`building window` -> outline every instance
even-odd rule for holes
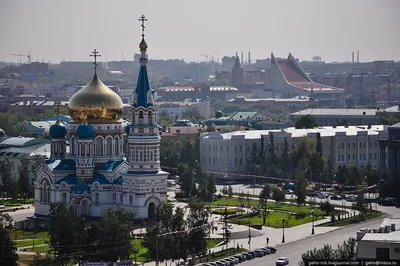
[[[113,201],[115,204],[116,200],[116,193],[113,193]]]
[[[115,154],[118,155],[119,155],[119,140],[117,136],[115,139]]]
[[[211,145],[208,145],[208,146],[209,149],[207,150],[211,151]]]
[[[342,145],[342,149],[344,149],[345,145],[343,141]]]
[[[354,141],[353,144],[353,150],[356,146],[355,142]]]
[[[341,155],[341,158],[343,162],[344,160],[344,155]]]
[[[103,143],[102,138],[98,137],[96,140],[96,156],[102,156],[103,152]]]
[[[223,146],[220,146],[220,151],[223,152]]]
[[[372,148],[372,142],[369,142],[369,147]]]
[[[123,204],[123,194],[121,192],[120,197],[120,203]]]
[[[95,204],[99,204],[99,193],[95,193]]]
[[[372,158],[372,154],[370,152],[368,159],[371,160]]]
[[[350,148],[350,143],[348,141],[347,146],[347,148]]]
[[[362,160],[362,154],[359,154],[359,160]]]
[[[107,156],[111,156],[112,154],[112,138],[108,137],[110,138],[107,138],[106,143],[106,152]]]
[[[347,155],[347,160],[350,161],[350,154]]]
[[[377,154],[375,152],[374,156],[374,160],[377,160]]]
[[[374,147],[377,148],[377,142],[374,142]]]
[[[209,157],[209,163],[211,166],[211,157]]]
[[[390,260],[390,253],[389,248],[376,248],[376,259],[379,260],[386,260],[386,261]]]
[[[247,152],[250,152],[250,146],[247,146]]]
[[[67,197],[66,193],[62,193],[62,201],[63,203],[67,203]]]
[[[235,162],[234,160],[235,163],[235,167],[237,164],[237,159],[235,159]]]
[[[216,158],[216,165],[218,165],[218,158]]]
[[[226,146],[226,151],[229,152],[229,146]]]
[[[356,160],[355,155],[354,153],[353,155],[353,160],[355,161]]]
[[[364,148],[366,148],[366,142],[364,142],[363,145]]]
[[[239,163],[239,165],[242,165],[242,158],[240,158]]]
[[[359,142],[359,148],[362,148],[362,142]]]
[[[340,161],[340,155],[338,155],[338,159],[336,160]]]
[[[363,160],[366,160],[366,154],[363,154]]]
[[[239,152],[242,152],[242,146],[239,146]]]
[[[129,202],[131,206],[133,202],[133,197],[131,194],[129,197]]]
[[[237,152],[237,146],[234,147],[234,152]]]

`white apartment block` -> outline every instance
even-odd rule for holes
[[[200,157],[201,163],[206,170],[227,173],[244,174],[248,172],[248,164],[252,154],[252,147],[255,142],[259,149],[261,136],[263,134],[265,145],[269,145],[270,139],[269,134],[274,134],[274,141],[277,155],[281,157],[284,147],[285,139],[287,139],[290,149],[293,150],[298,142],[304,137],[312,138],[316,140],[319,132],[323,148],[323,156],[326,162],[329,160],[332,164],[333,169],[337,169],[340,165],[355,165],[360,167],[369,165],[373,168],[379,169],[379,140],[387,138],[387,127],[382,125],[377,126],[322,127],[311,129],[302,129],[288,128],[280,130],[261,130],[239,131],[227,133],[214,132],[202,133],[200,141]],[[231,176],[230,178],[240,178],[240,176]]]

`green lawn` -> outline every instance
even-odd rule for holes
[[[4,200],[0,201],[0,205],[3,205],[13,207],[20,206],[24,204],[32,204],[34,203],[34,199],[26,199],[25,201],[22,199],[6,199],[8,200]]]
[[[322,227],[341,226],[346,226],[368,220],[378,217],[382,216],[383,214],[382,212],[372,211],[374,212],[369,212],[365,215],[363,220],[361,220],[361,217],[357,216],[343,219],[343,220],[333,222],[335,223],[330,222],[318,225],[318,227]]]
[[[214,248],[215,246],[223,241],[222,237],[221,239],[207,239],[207,246],[205,247],[210,248]]]
[[[222,208],[219,208],[221,209],[213,209],[212,212],[213,214],[224,215],[225,213],[229,215],[234,214],[235,214],[239,211],[243,211],[237,208],[224,210],[226,209]]]
[[[306,213],[310,213],[313,208],[316,212],[316,214],[324,214],[320,210],[318,205],[314,206],[303,206],[299,207],[295,204],[280,203],[276,204],[276,202],[268,201],[267,204],[267,209],[271,209],[275,210],[293,212],[299,213],[301,212]],[[213,206],[217,205],[222,206],[238,206],[239,203],[238,198],[229,198],[225,197],[210,203],[209,204]],[[260,206],[260,201],[256,200],[250,200],[250,205],[253,206]],[[244,200],[245,206],[247,206],[247,202],[248,201]]]
[[[16,243],[16,247],[32,246],[33,244],[33,240],[31,239],[24,239],[26,240],[17,241]],[[35,238],[34,243],[36,244],[34,245],[45,244],[45,239],[41,238]]]
[[[281,217],[284,216],[287,220],[287,224],[286,222],[285,227],[291,227],[296,226],[307,223],[312,222],[312,217],[311,215],[307,215],[307,216],[301,219],[296,219],[294,215],[290,215],[285,213],[273,212],[271,212],[269,218],[269,223],[270,227],[277,228],[281,228],[282,226],[282,222]],[[243,217],[245,218],[240,218],[229,221],[232,223],[244,225],[248,225],[249,218],[247,217]],[[261,217],[255,216],[250,219],[250,223],[253,224],[262,224],[263,222],[263,218]],[[322,218],[323,217],[319,216],[318,217],[314,217],[314,221],[316,221],[322,219]],[[268,226],[268,218],[267,216],[266,223]]]
[[[32,235],[35,234],[36,238],[35,241],[36,243],[36,239],[41,238],[49,239],[48,231],[43,231],[35,232],[31,230],[27,231],[19,230],[10,232],[10,238],[14,240],[15,240],[15,235],[16,233],[16,238],[17,240],[24,239],[32,239]]]
[[[151,261],[151,259],[147,257],[148,249],[142,246],[142,239],[134,239],[133,241],[132,239],[132,244],[135,248],[139,249],[137,254],[136,255],[136,260],[139,262],[147,262]],[[132,252],[131,256],[132,260],[134,258],[134,254]]]
[[[35,245],[35,249],[27,249],[27,251],[32,252],[47,253],[48,250],[49,252],[50,248],[47,244],[46,246],[42,246],[36,247]]]

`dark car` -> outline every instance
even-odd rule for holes
[[[275,250],[277,249],[271,246],[267,246],[269,245],[265,246],[265,248],[268,248],[271,252],[272,253],[276,253],[277,250]]]
[[[247,253],[243,253],[243,254],[246,258],[246,260],[250,260],[254,258],[252,255],[253,254]]]
[[[397,200],[395,198],[391,197],[387,197],[385,198],[381,201],[380,205],[387,206],[396,206],[397,202]]]
[[[342,199],[340,195],[333,195],[329,198],[332,200],[341,200]]]

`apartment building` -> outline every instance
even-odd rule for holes
[[[294,149],[296,145],[304,137],[312,138],[316,140],[319,133],[321,137],[323,149],[323,157],[331,162],[334,170],[341,165],[348,165],[365,166],[369,165],[373,168],[379,169],[379,140],[387,138],[387,126],[377,125],[379,126],[322,127],[311,129],[302,129],[288,128],[280,130],[259,130],[239,131],[227,133],[214,132],[202,133],[200,141],[200,161],[206,170],[227,173],[244,174],[248,172],[248,165],[250,161],[252,149],[254,142],[259,148],[261,136],[264,136],[266,146],[269,142],[270,134],[274,134],[274,141],[277,155],[280,156],[284,149],[285,138],[289,145],[290,149]],[[240,179],[240,176],[227,177]]]

